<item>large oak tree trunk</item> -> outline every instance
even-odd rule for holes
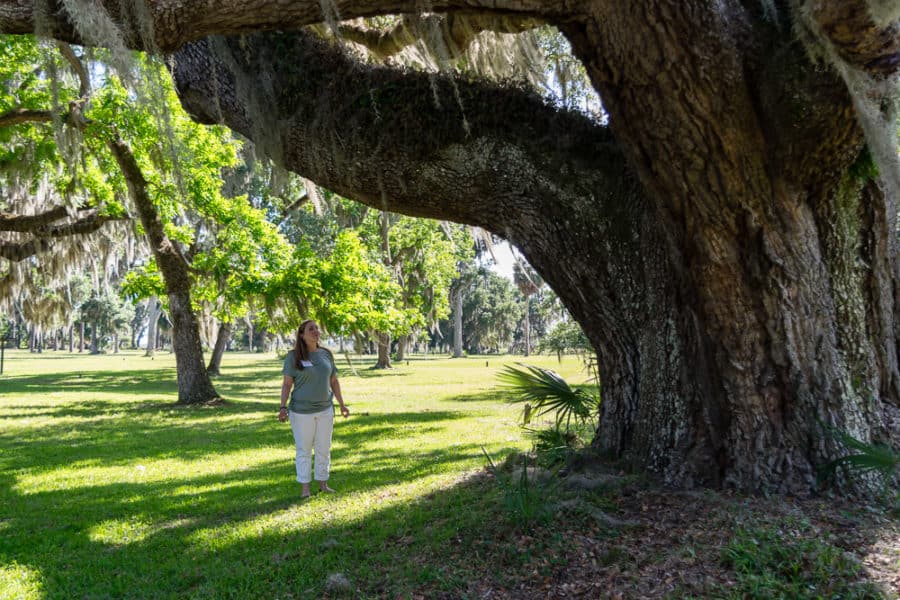
[[[620,307],[632,327],[588,332],[599,351],[604,385],[604,409],[596,444],[661,473],[675,483],[708,482],[755,490],[804,491],[815,485],[815,467],[837,451],[818,423],[827,423],[863,439],[887,437],[898,397],[898,371],[895,332],[894,205],[869,178],[861,130],[852,118],[852,102],[837,75],[817,72],[787,42],[765,49],[771,64],[754,64],[750,47],[741,47],[742,32],[749,37],[750,23],[728,23],[736,29],[725,36],[718,11],[688,2],[640,10],[628,3],[604,4],[592,28],[573,32],[573,37],[585,36],[604,62],[589,62],[589,71],[609,110],[613,127],[649,195],[648,213],[659,258],[642,269],[645,294],[640,305],[656,308],[634,320],[627,307]],[[608,34],[623,28],[636,34],[626,46]],[[786,97],[803,106],[802,122]],[[698,32],[697,21],[710,24]]]

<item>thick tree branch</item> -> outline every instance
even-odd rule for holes
[[[53,120],[53,115],[52,111],[33,109],[15,108],[9,110],[4,113],[0,114],[0,127],[6,127],[28,122],[49,122]]]
[[[86,98],[90,93],[91,89],[90,78],[84,65],[69,44],[62,42],[57,42],[57,48],[79,77],[80,84],[79,91],[79,97]]]
[[[45,223],[35,228],[21,229],[22,223],[20,222],[14,224],[15,229],[2,227],[2,219],[9,215],[0,215],[0,230],[11,231],[28,231],[34,233],[38,236],[27,241],[19,243],[8,242],[0,243],[0,257],[13,262],[17,262],[51,249],[51,239],[89,234],[98,230],[106,223],[110,221],[123,220],[129,218],[125,216],[120,217],[101,215],[95,212],[73,222],[47,227]],[[10,219],[6,222],[45,217],[45,215],[59,213],[60,207],[33,217],[22,217]],[[62,215],[56,216],[53,221],[66,216],[66,210],[62,207]]]
[[[322,4],[317,0],[296,0],[288,3],[283,0],[221,0],[217,2],[185,2],[181,0],[157,0],[145,3],[153,22],[154,46],[166,53],[188,42],[198,40],[211,35],[229,35],[272,30],[290,30],[317,23],[389,14],[410,14],[420,12],[423,5],[417,0],[386,0],[378,3],[365,0],[337,0],[329,6],[329,14],[323,14]],[[34,33],[39,28],[59,40],[83,44],[89,41],[80,37],[72,20],[57,0],[50,0],[46,16],[36,26],[33,2],[26,0],[0,0],[0,33]],[[464,0],[433,0],[427,4],[430,12],[492,13],[503,15],[521,15],[544,19],[570,18],[572,13],[581,13],[580,3],[548,3],[537,0],[482,0],[475,2]],[[136,19],[121,16],[123,3],[118,0],[99,0],[92,3],[91,10],[104,6],[113,20],[119,23],[124,32],[123,39],[133,49],[148,49]]]
[[[64,206],[58,206],[39,214],[33,215],[19,215],[11,213],[0,213],[0,231],[21,232],[34,232],[46,228],[46,226],[65,217],[69,214],[69,209]]]
[[[47,236],[53,238],[64,237],[74,235],[92,233],[100,228],[104,224],[111,221],[128,220],[130,216],[116,216],[104,215],[94,212],[94,213],[67,224],[56,225],[48,229]]]
[[[19,262],[25,259],[43,252],[50,248],[50,243],[48,239],[36,238],[20,243],[0,243],[0,257],[11,262]]]
[[[359,64],[334,46],[301,31],[295,34],[271,34],[188,45],[175,55],[174,77],[183,105],[201,122],[222,122],[246,135],[286,167],[334,191],[381,209],[475,224],[500,232],[523,211],[533,211],[536,203],[580,202],[596,195],[598,189],[620,186],[625,168],[622,155],[607,130],[578,115],[558,111],[524,89],[503,88],[484,83],[432,77]],[[254,82],[271,77],[270,94]]]

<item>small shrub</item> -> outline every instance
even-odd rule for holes
[[[579,424],[570,429],[562,430],[553,427],[542,429],[525,428],[533,444],[533,450],[535,454],[537,463],[544,468],[553,468],[568,465],[576,455],[579,449],[584,447],[586,441],[594,431],[592,424]]]
[[[503,502],[505,510],[512,521],[526,528],[538,522],[545,521],[550,515],[548,500],[547,487],[529,479],[528,470],[528,455],[522,454],[522,468],[520,473],[507,472],[496,465],[482,446],[482,451],[488,462],[488,469],[494,475],[495,479],[503,494]]]

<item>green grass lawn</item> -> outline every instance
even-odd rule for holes
[[[495,378],[499,368],[522,357],[412,358],[388,372],[367,370],[373,359],[356,361],[357,377],[341,359],[343,393],[353,415],[335,423],[331,485],[340,492],[301,502],[293,468],[293,444],[289,426],[276,421],[282,362],[274,355],[226,354],[216,387],[228,403],[218,407],[176,407],[174,358],[166,353],[151,360],[138,353],[97,356],[49,352],[39,355],[7,350],[4,373],[0,377],[0,598],[301,598],[321,596],[329,574],[342,573],[351,581],[353,597],[402,597],[423,588],[453,592],[464,589],[466,573],[489,567],[442,558],[446,547],[474,543],[504,516],[497,486],[464,482],[486,465],[482,447],[495,458],[531,446],[518,425],[522,407],[507,404]],[[585,380],[579,358],[529,357],[528,362],[557,370],[572,383]]]

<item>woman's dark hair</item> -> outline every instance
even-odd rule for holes
[[[309,353],[305,343],[302,338],[302,333],[309,323],[314,322],[314,319],[307,319],[301,323],[298,329],[296,339],[294,350],[294,354],[295,368],[299,370],[303,370],[303,366],[302,361],[309,361]],[[327,348],[321,347],[317,342],[317,348],[325,351],[328,355],[330,360],[334,363],[333,354]]]

